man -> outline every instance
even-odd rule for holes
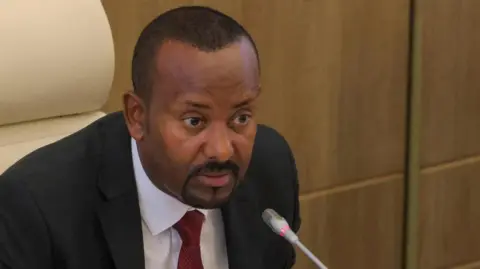
[[[287,219],[294,231],[299,230],[298,186],[295,163],[287,142],[273,129],[255,123],[256,101],[260,91],[260,69],[256,47],[249,34],[234,20],[214,10],[203,7],[182,7],[167,12],[159,16],[144,29],[135,48],[132,65],[133,91],[124,95],[124,111],[110,114],[68,137],[31,153],[8,169],[0,178],[0,267],[14,269],[101,269],[105,268],[130,269],[142,268],[219,269],[291,268],[296,260],[293,248],[264,224],[260,215],[267,208],[273,208]]]

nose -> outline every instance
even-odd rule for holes
[[[220,162],[224,162],[228,160],[233,156],[234,150],[231,137],[230,138],[229,130],[227,126],[216,125],[216,126],[210,125],[211,129],[209,131],[208,135],[204,149],[206,157],[210,159],[214,159]]]

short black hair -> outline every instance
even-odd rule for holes
[[[258,50],[250,34],[234,19],[218,11],[208,7],[200,6],[183,6],[168,11],[160,15],[147,25],[140,35],[134,50],[132,62],[132,80],[134,91],[137,95],[144,99],[148,100],[151,93],[152,83],[151,72],[155,70],[154,59],[158,49],[166,40],[173,40],[183,42],[193,46],[203,51],[216,51],[225,47],[237,41],[243,37],[247,38],[253,47],[259,64]]]

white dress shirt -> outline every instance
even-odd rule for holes
[[[142,228],[144,247],[146,269],[177,269],[178,260],[182,241],[178,233],[172,226],[181,219],[188,210],[193,210],[194,208],[184,204],[155,187],[146,174],[141,163],[138,153],[136,142],[133,138],[131,142],[133,164],[137,188],[142,219]],[[200,243],[203,266],[206,269],[227,269],[228,265],[223,222],[220,210],[205,210],[199,209],[205,216],[205,221],[202,228]]]

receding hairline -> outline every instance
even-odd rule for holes
[[[159,70],[159,67],[167,63],[173,59],[165,59],[165,57],[159,57],[159,53],[165,53],[165,45],[171,44],[175,46],[183,46],[187,49],[191,49],[197,52],[211,54],[218,53],[235,46],[245,44],[244,48],[248,48],[248,53],[244,54],[252,58],[248,59],[255,61],[254,66],[254,70],[260,77],[260,69],[258,56],[255,49],[253,45],[248,38],[249,37],[240,36],[231,42],[215,49],[205,49],[197,46],[189,42],[182,41],[178,39],[169,38],[164,40],[156,45],[154,53],[152,58],[150,62],[149,74],[151,86],[149,87],[153,87],[154,81],[158,82],[159,77],[161,70]]]
[[[154,53],[154,57],[152,58],[152,62],[155,62],[159,53],[160,53],[165,46],[172,43],[178,45],[183,46],[186,48],[191,48],[198,51],[198,52],[209,53],[221,52],[223,50],[228,49],[236,45],[246,44],[249,50],[257,62],[257,68],[259,68],[259,58],[256,50],[254,46],[250,40],[245,36],[239,36],[235,40],[220,47],[214,48],[215,49],[209,48],[204,48],[190,42],[179,39],[173,38],[168,38],[158,43],[155,48]]]
[[[183,71],[186,67],[191,73],[194,69],[202,73],[203,68],[209,68],[215,66],[223,66],[223,62],[232,63],[245,71],[247,76],[259,79],[260,75],[260,69],[257,60],[257,56],[253,47],[247,38],[239,38],[238,40],[215,50],[203,50],[191,44],[172,39],[166,40],[162,45],[157,47],[154,58],[152,62],[151,74],[152,84],[159,83],[167,76],[173,72],[175,73],[174,77],[178,79],[189,79],[182,76],[188,74]],[[195,63],[190,62],[192,58],[196,58]],[[228,66],[226,70],[231,70]],[[222,75],[221,69],[219,75]]]

